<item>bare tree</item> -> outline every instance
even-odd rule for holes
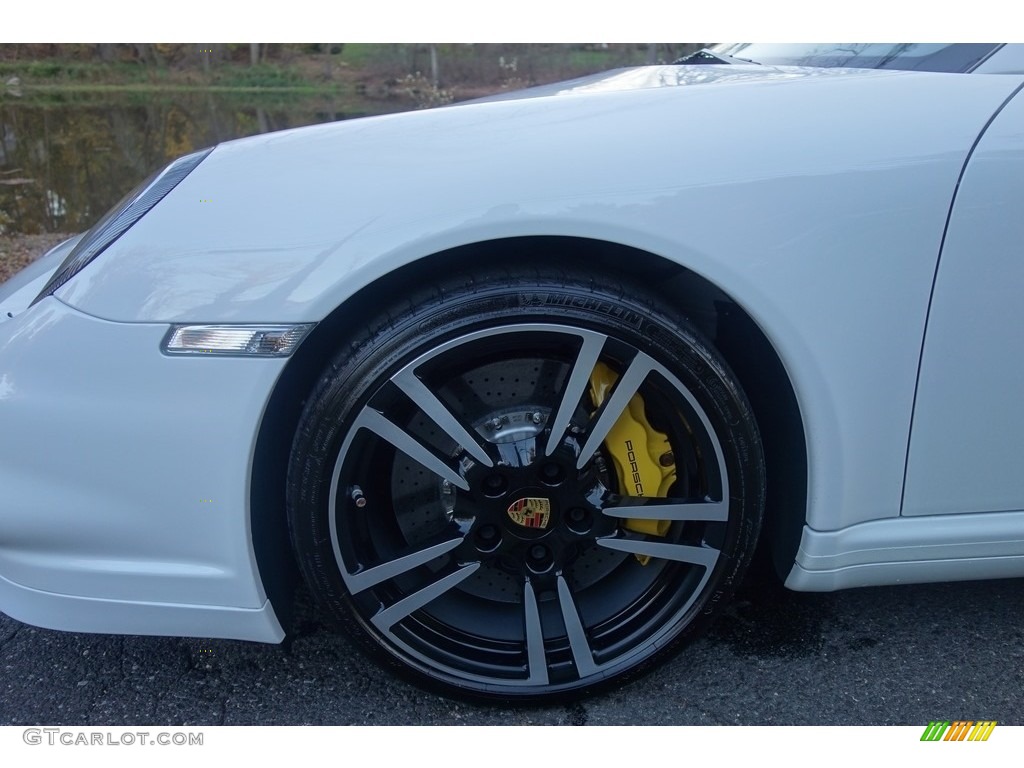
[[[437,88],[439,83],[439,79],[437,47],[436,44],[428,44],[430,60],[431,78],[431,82],[434,87]]]

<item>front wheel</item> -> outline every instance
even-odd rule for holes
[[[288,484],[289,518],[300,568],[320,605],[386,664],[450,694],[532,701],[579,692],[636,675],[662,661],[696,635],[729,598],[752,555],[764,506],[764,466],[759,436],[747,400],[724,360],[690,324],[637,285],[540,268],[482,273],[446,281],[386,309],[339,349],[307,404],[293,445]]]

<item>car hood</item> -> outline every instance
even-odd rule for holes
[[[500,134],[514,122],[538,131],[565,120],[582,121],[618,113],[615,119],[628,122],[632,111],[646,109],[646,105],[673,100],[658,97],[678,96],[698,110],[700,103],[728,101],[738,104],[743,100],[702,97],[751,89],[763,91],[790,84],[846,83],[919,78],[923,84],[926,78],[977,77],[964,75],[927,75],[891,70],[740,65],[665,65],[618,69],[584,77],[433,108],[300,127],[222,142],[202,167],[204,172],[235,153],[258,153],[265,158],[303,153],[318,145],[324,152],[339,146],[338,142],[365,141],[371,136],[370,143],[386,157],[408,142],[410,137],[426,138],[466,131],[484,138],[497,122],[499,135],[492,137],[500,147]]]
[[[523,236],[568,237],[602,240],[677,259],[715,284],[735,285],[794,219],[810,222],[798,241],[819,231],[818,221],[875,222],[873,232],[903,226],[908,217],[940,231],[966,154],[990,117],[1021,83],[1021,77],[862,70],[680,65],[623,70],[506,96],[503,100],[357,119],[256,136],[221,144],[161,202],[54,296],[78,309],[108,320],[135,322],[306,322],[318,321],[366,284],[426,256],[478,243]],[[757,243],[729,241],[729,237],[758,231]],[[774,246],[779,253],[795,246],[787,241]],[[830,249],[845,236],[821,241]]]
[[[878,70],[846,68],[821,68],[786,66],[769,66],[754,64],[734,64],[730,65],[662,65],[616,69],[578,78],[506,93],[501,93],[461,103],[471,104],[561,96],[670,87],[705,85],[722,85],[761,82],[777,82],[814,77],[873,77],[883,73]]]

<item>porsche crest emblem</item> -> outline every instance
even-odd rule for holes
[[[515,501],[508,507],[507,512],[512,521],[524,527],[545,529],[550,521],[551,504],[549,499],[534,497],[526,497]]]

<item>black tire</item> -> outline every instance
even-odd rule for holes
[[[545,267],[520,268],[449,278],[393,303],[342,343],[307,402],[292,448],[288,480],[288,513],[295,551],[305,579],[323,610],[387,666],[444,693],[471,698],[530,701],[581,694],[650,670],[700,633],[733,593],[754,551],[764,504],[764,464],[760,440],[749,404],[724,360],[692,325],[642,286]],[[660,492],[650,484],[655,460],[662,469]],[[639,425],[648,446],[636,445]]]

